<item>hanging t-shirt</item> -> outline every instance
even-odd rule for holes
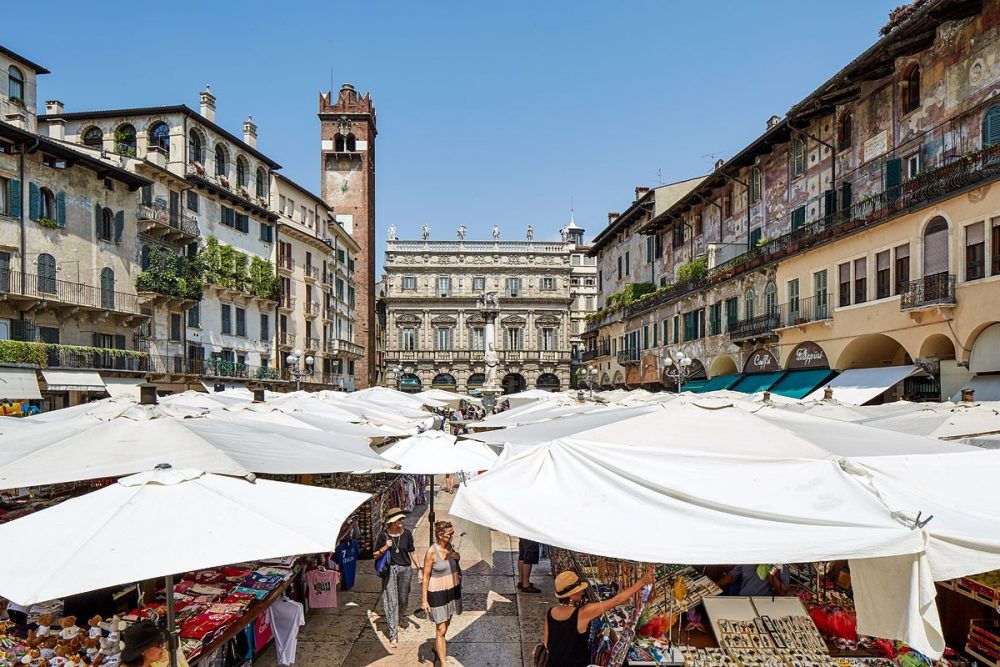
[[[336,560],[339,566],[343,578],[344,588],[346,590],[353,588],[355,581],[356,568],[357,558],[360,553],[360,544],[355,540],[347,540],[338,545],[336,551]]]
[[[337,585],[341,576],[339,572],[328,569],[312,569],[303,576],[307,591],[307,596],[310,608],[337,608]]]
[[[278,665],[290,665],[294,663],[297,645],[297,638],[299,627],[305,624],[304,608],[302,604],[286,598],[281,598],[273,603],[267,610],[267,616],[273,632]]]

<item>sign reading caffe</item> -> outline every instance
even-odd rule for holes
[[[812,342],[803,342],[798,345],[791,351],[786,364],[786,369],[829,369],[829,363],[824,351],[816,344]]]
[[[775,372],[780,370],[780,366],[775,356],[769,351],[765,349],[758,349],[750,353],[744,364],[742,372],[748,374]]]

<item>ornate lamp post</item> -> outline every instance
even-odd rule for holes
[[[394,368],[395,373],[396,377],[397,391],[402,391],[401,387],[402,377],[404,369],[401,364],[397,364]]]
[[[304,361],[304,367],[299,363],[303,355],[303,350],[296,348],[286,357],[287,369],[290,375],[296,381],[296,391],[300,390],[302,377],[311,377],[315,371],[315,360],[313,356],[309,355],[305,356]]]
[[[585,375],[588,385],[590,389],[590,395],[593,399],[594,391],[594,386],[596,383],[597,376],[599,373],[598,369],[594,367],[586,367],[585,371]]]
[[[664,370],[664,374],[675,382],[677,389],[677,393],[681,393],[683,384],[692,373],[692,359],[679,350],[676,355],[676,359],[672,358],[669,353],[665,353],[663,358]]]

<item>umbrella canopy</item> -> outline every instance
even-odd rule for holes
[[[497,454],[481,443],[473,441],[464,441],[456,442],[456,437],[441,431],[427,431],[399,441],[381,450],[381,456],[400,465],[399,473],[435,475],[487,469],[497,461]]]
[[[84,421],[74,420],[41,425],[32,429],[30,438],[23,437],[23,429],[10,434],[0,433],[0,488],[14,488],[125,475],[152,468],[159,463],[168,462],[178,467],[195,467],[215,473],[244,476],[252,472],[282,474],[343,472],[391,468],[395,466],[371,451],[366,440],[336,438],[315,429],[267,427],[263,422],[206,417],[186,419],[160,418],[138,421],[126,418],[105,421],[84,417]]]
[[[542,400],[549,400],[567,402],[571,402],[573,398],[565,394],[538,389],[531,389],[520,392],[508,394],[498,397],[500,401],[506,400],[512,408],[535,401]]]
[[[349,401],[360,401],[394,407],[399,406],[405,406],[415,409],[420,409],[424,406],[432,408],[446,407],[446,403],[427,397],[421,397],[416,394],[411,394],[384,387],[372,387],[344,395]]]
[[[428,399],[442,403],[450,407],[458,407],[462,401],[469,401],[470,398],[461,394],[435,388],[430,389],[410,395],[419,397],[422,399]]]
[[[1000,401],[987,403],[925,403],[909,404],[913,409],[899,414],[884,416],[880,415],[863,421],[865,425],[889,430],[938,438],[955,438],[1000,433]]]
[[[0,526],[0,542],[20,546],[4,555],[0,569],[0,595],[25,605],[110,586],[155,578],[207,567],[260,559],[329,551],[334,547],[342,523],[369,495],[362,493],[261,480],[251,481],[209,474],[190,469],[159,469],[127,477],[107,487]],[[181,543],[171,545],[165,530],[171,527],[182,528]]]

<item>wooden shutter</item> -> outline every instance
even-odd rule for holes
[[[990,107],[984,116],[983,125],[983,136],[982,143],[983,147],[990,147],[1000,143],[1000,105],[995,105]]]
[[[792,230],[797,229],[805,224],[805,216],[806,210],[804,206],[796,209],[792,212]]]
[[[122,334],[115,334],[115,349],[119,349],[122,350],[127,349],[126,336]]]
[[[841,185],[841,210],[848,211],[853,204],[853,198],[852,185],[850,182],[846,182]]]
[[[121,210],[114,214],[114,243],[121,243],[123,234],[125,221],[124,218],[124,211]]]
[[[893,200],[899,198],[899,187],[902,181],[902,160],[898,158],[886,160],[885,167],[885,188],[888,198]]]
[[[97,238],[101,238],[102,228],[103,213],[102,208],[99,203],[95,203],[94,216],[95,231]]]
[[[65,192],[60,192],[55,196],[56,212],[56,221],[59,227],[64,228],[66,227],[66,211]]]
[[[21,182],[18,180],[10,180],[10,215],[16,218],[20,218],[22,214],[22,199]]]
[[[942,273],[947,273],[949,264],[948,259],[948,229],[946,224],[940,225],[932,221],[924,235],[924,278]]]
[[[31,220],[36,221],[38,220],[40,211],[40,192],[37,184],[33,182],[29,182],[29,216]]]
[[[833,216],[837,209],[837,202],[836,191],[832,189],[829,189],[824,192],[824,208],[823,213],[825,217]]]

